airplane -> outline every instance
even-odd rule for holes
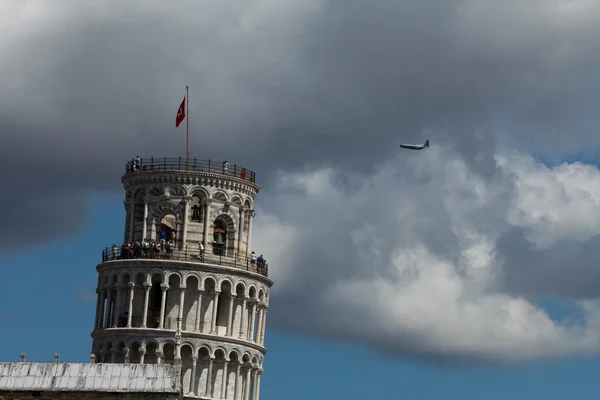
[[[426,148],[429,148],[429,140],[428,140],[422,145],[403,144],[402,143],[399,147],[404,149],[417,150],[422,150]]]

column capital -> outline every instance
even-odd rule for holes
[[[127,287],[131,289],[135,287],[135,286],[134,282],[131,282],[131,281],[127,283]]]
[[[162,290],[166,290],[169,289],[169,285],[165,283],[162,283],[160,286]]]
[[[148,204],[150,200],[150,196],[149,195],[145,195],[144,197],[143,195],[143,200],[145,205],[149,205]]]
[[[178,289],[181,291],[185,291],[187,287],[184,285],[185,286],[180,286]]]
[[[193,197],[191,196],[187,196],[183,197],[183,200],[186,204],[191,202],[193,201]]]
[[[152,286],[152,284],[147,282],[145,282],[144,281],[143,286],[146,290],[150,290]]]
[[[200,295],[204,294],[204,290],[202,289],[197,289],[196,292],[196,294]]]

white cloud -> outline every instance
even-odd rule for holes
[[[373,176],[360,176],[329,168],[315,168],[310,172],[280,174],[273,191],[277,196],[260,199],[266,214],[255,222],[254,244],[266,252],[275,282],[271,303],[288,315],[284,318],[276,311],[271,323],[325,337],[335,336],[365,343],[382,351],[407,355],[418,354],[425,357],[514,362],[546,357],[594,354],[600,347],[599,308],[593,304],[581,309],[587,317],[587,325],[566,325],[551,318],[548,313],[527,298],[497,291],[496,279],[502,268],[503,254],[497,255],[496,241],[514,226],[531,229],[531,240],[549,247],[561,239],[573,237],[584,240],[600,228],[600,213],[595,212],[600,196],[600,175],[595,167],[577,164],[548,168],[523,155],[498,156],[498,174],[489,182],[484,181],[449,149],[433,149],[413,158],[404,153],[380,166]],[[569,274],[569,266],[565,264],[562,274]]]

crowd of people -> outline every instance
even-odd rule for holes
[[[102,254],[103,262],[121,259],[137,259],[141,258],[158,259],[160,258],[173,259],[176,246],[174,239],[170,238],[161,237],[160,240],[143,239],[122,244],[120,247],[115,244],[110,249],[106,249]],[[250,264],[257,272],[266,274],[268,270],[268,264],[262,253],[257,257],[256,253],[252,250],[249,260]],[[192,258],[196,257],[204,262],[204,245],[199,241],[199,250],[197,255],[191,251],[185,253],[187,258]]]

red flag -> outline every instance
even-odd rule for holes
[[[176,127],[178,127],[183,120],[184,120],[186,116],[185,109],[185,105],[186,99],[185,96],[178,110],[176,117]]]

